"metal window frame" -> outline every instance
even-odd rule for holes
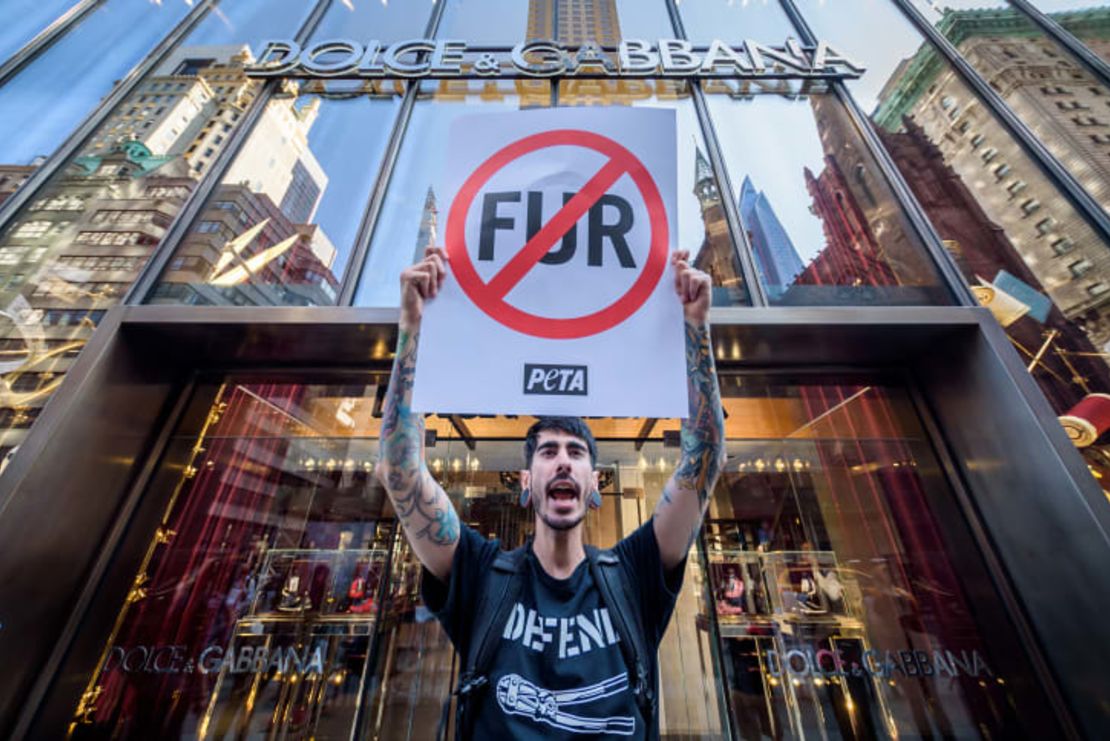
[[[1110,214],[1098,203],[1016,114],[1004,100],[945,37],[912,5],[911,0],[890,0],[917,29],[927,43],[931,43],[935,52],[950,65],[987,108],[1041,169],[1051,182],[1104,241],[1110,243]]]
[[[338,306],[352,306],[358,286],[361,280],[377,224],[410,122],[422,82],[418,80],[408,81],[408,86],[395,119],[370,196],[361,218],[351,256],[344,271],[336,301]],[[426,26],[425,33],[426,38],[434,38],[436,34],[447,4],[445,0],[435,4]]]
[[[79,0],[33,37],[0,65],[0,86],[5,83],[41,54],[49,48],[74,26],[106,0]]]
[[[1007,0],[1010,4],[1026,15],[1052,39],[1069,51],[1073,56],[1105,85],[1110,88],[1110,65],[1088,48],[1083,42],[1028,0]]]
[[[209,11],[218,5],[219,0],[204,0],[191,11],[134,67],[120,80],[83,121],[26,180],[19,189],[0,205],[0,232],[6,229],[38,192],[58,173],[85,142],[100,126],[111,113],[164,58],[186,36],[202,21]]]
[[[729,172],[724,159],[715,125],[709,112],[704,92],[699,81],[690,79],[691,93],[697,118],[701,128],[711,167],[718,187],[729,235],[741,268],[751,306],[760,307],[769,305],[764,287],[760,281],[752,247],[743,224]],[[676,0],[665,0],[675,33],[682,41],[688,39]]]
[[[124,306],[142,303],[154,289],[162,273],[180,244],[244,146],[269,102],[281,85],[280,79],[265,82],[245,113],[241,122],[230,134],[226,145],[213,162],[208,172],[197,184],[174,217],[158,245],[120,302]],[[312,0],[316,3],[294,38],[297,43],[302,43],[309,37],[331,5],[334,0]]]

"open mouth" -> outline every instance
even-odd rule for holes
[[[550,484],[547,489],[547,496],[552,500],[558,502],[572,502],[577,500],[579,496],[578,488],[572,481],[566,480],[558,480]]]

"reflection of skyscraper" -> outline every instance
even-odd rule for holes
[[[943,238],[948,249],[965,275],[993,280],[1002,270],[1038,290],[1043,291],[1034,272],[1025,263],[998,226],[990,221],[968,187],[944,160],[939,150],[916,124],[909,122],[901,133],[879,132],[885,145],[901,170],[916,174],[908,184]],[[1058,308],[1053,308],[1043,323],[1028,315],[1005,327],[1007,333],[1028,363],[1044,341],[1046,331],[1057,331],[1052,352],[1043,353],[1033,373],[1042,390],[1060,415],[1065,412],[1092,390],[1110,388],[1110,367],[1093,356],[1095,349],[1082,331],[1062,315]]]
[[[0,385],[0,453],[18,444],[106,310],[118,303],[162,237],[193,185],[180,159],[157,156],[137,140],[124,141],[105,153],[80,157],[29,206],[26,215],[0,239],[0,263],[4,273],[0,289],[0,342],[8,352]]]
[[[243,184],[224,184],[217,189],[199,221],[178,249],[157,292],[159,298],[174,296],[186,303],[232,303],[246,305],[326,305],[334,303],[339,283],[331,269],[337,252],[318,225],[293,223],[266,193],[258,192]]]
[[[119,105],[93,135],[84,152],[42,190],[38,197],[0,238],[0,342],[10,362],[0,362],[0,455],[19,443],[107,309],[119,303],[195,187],[226,145],[231,132],[257,94],[259,84],[243,75],[243,64],[251,59],[247,46],[192,47],[178,48]],[[254,175],[272,203],[260,211],[276,212],[274,231],[297,238],[256,275],[280,275],[306,284],[299,302],[334,302],[336,281],[330,270],[336,250],[317,227],[296,223],[312,217],[328,180],[307,146],[307,134],[317,111],[311,104],[295,110],[292,98],[279,98],[269,105],[258,122],[271,134],[261,149],[273,168],[260,167]],[[0,186],[0,199],[17,187],[30,168],[5,167],[0,173],[11,186]],[[246,271],[259,251],[250,245],[226,267]],[[256,159],[262,155],[247,144],[241,155]],[[229,284],[241,273],[226,272]],[[256,290],[251,298],[266,298]]]
[[[298,160],[292,166],[290,184],[281,201],[280,208],[293,222],[306,223],[312,221],[316,207],[322,195],[322,189],[319,183],[312,175],[303,162]]]
[[[98,130],[85,154],[98,154],[109,151],[122,139],[134,139],[160,155],[184,158],[196,178],[203,175],[225,143],[228,135],[257,94],[257,83],[248,79],[243,71],[243,64],[251,59],[249,49],[243,46],[228,45],[224,46],[189,46],[178,49],[120,105]]]
[[[247,183],[255,192],[264,193],[281,206],[287,217],[294,222],[304,223],[311,221],[328,182],[328,178],[309,146],[308,135],[318,116],[321,98],[311,97],[294,100],[278,98],[268,106],[224,178],[224,182]]]
[[[38,164],[31,165],[0,165],[0,204],[5,200],[19,188],[34,171],[38,169]]]
[[[776,299],[803,269],[803,264],[790,238],[774,210],[772,205],[763,192],[756,189],[750,178],[746,176],[742,184],[739,200],[740,215],[746,229],[755,257],[757,269],[769,295]]]
[[[1104,350],[1110,343],[1110,252],[1077,212],[1060,198],[1058,191],[997,120],[978,101],[951,68],[945,65],[927,44],[902,63],[885,86],[873,118],[880,127],[892,133],[905,130],[910,119],[937,148],[947,164],[970,186],[989,221],[1001,227],[1016,252],[1032,273],[1036,283],[1068,319],[1083,326],[1094,345]],[[973,62],[1047,146],[1097,197],[1110,204],[1110,116],[1105,115],[1107,91],[1074,63],[1061,57],[1050,42],[1016,32],[1011,11],[950,11],[938,26]],[[1110,20],[1110,10],[1100,11]]]
[[[527,39],[551,39],[575,47],[590,40],[603,47],[617,46],[621,39],[620,24],[615,0],[529,0]]]

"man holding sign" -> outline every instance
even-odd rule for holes
[[[402,272],[399,339],[384,411],[378,475],[388,491],[413,550],[426,569],[422,585],[425,602],[444,625],[461,658],[457,732],[463,738],[573,738],[608,735],[658,738],[657,651],[682,583],[686,555],[699,530],[708,500],[724,461],[723,418],[708,326],[711,280],[688,264],[688,252],[673,253],[674,288],[684,310],[689,412],[682,424],[682,459],[666,485],[652,519],[608,551],[598,551],[582,543],[586,509],[600,506],[595,441],[584,421],[573,417],[540,417],[526,437],[521,504],[533,507],[535,528],[531,542],[509,554],[461,523],[448,497],[424,464],[424,419],[410,410],[421,322],[426,302],[436,297],[448,273],[445,252],[431,247],[422,261]]]

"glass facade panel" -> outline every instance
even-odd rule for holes
[[[154,303],[257,305],[330,305],[336,302],[338,290],[403,92],[403,82],[328,83],[328,93],[275,96],[270,102],[222,180],[179,247],[148,301]]]
[[[759,89],[733,81],[703,82],[714,124],[721,135],[721,146],[730,173],[741,217],[769,303],[776,305],[920,305],[952,303],[952,298],[854,127],[833,95],[820,93],[799,97],[752,93]]]
[[[914,4],[961,53],[1053,154],[1106,210],[1110,208],[1110,90],[1076,61],[1067,50],[1048,37],[1021,12],[1000,0],[963,0],[951,3],[943,11],[935,10],[922,0],[913,0]]]
[[[84,18],[58,41],[0,88],[0,109],[6,113],[0,120],[0,161],[5,169],[22,167],[33,170],[42,158],[48,157],[120,79],[148,53],[191,9],[192,4],[179,0],[156,4],[143,0],[109,0]]]
[[[300,0],[228,0],[209,16],[141,82],[87,139],[79,151],[35,196],[0,235],[0,340],[4,349],[0,383],[0,453],[7,453],[20,442],[107,309],[119,303],[199,180],[205,176],[261,87],[244,75],[243,66],[251,57],[247,45],[269,36],[292,36],[306,11]],[[59,92],[54,99],[65,100],[67,95]]]
[[[358,2],[335,3],[331,6],[312,33],[311,41],[345,38],[361,40],[376,40],[383,43],[422,37],[435,4],[432,0],[411,0],[403,3]]]
[[[804,0],[800,5],[815,33],[841,46],[869,69],[864,78],[850,85],[886,147],[978,298],[997,317],[1058,415],[1065,415],[1090,394],[1110,392],[1110,296],[1103,289],[1110,280],[1110,251],[992,113],[898,11],[890,3],[859,0],[839,4],[836,12],[817,0]],[[850,18],[863,13],[882,26],[888,43],[876,46]],[[1083,448],[1088,463],[1102,476],[1109,459],[1102,445]],[[1068,267],[1082,258],[1091,265],[1078,274]],[[1069,421],[1069,433],[1081,441],[1079,430]],[[1053,93],[1041,98],[1052,107]]]
[[[1110,62],[1110,7],[1105,0],[1031,0],[1031,4],[1079,39],[1104,61]]]
[[[660,648],[662,737],[739,738],[874,737],[1010,737],[1019,730],[1053,735],[1039,691],[961,519],[908,399],[900,389],[875,380],[724,376],[729,462],[712,499],[703,537],[687,562],[683,588]],[[154,533],[138,535],[146,550],[124,605],[95,605],[119,613],[107,638],[93,636],[101,655],[70,728],[73,738],[340,738],[433,739],[458,666],[449,641],[420,599],[420,568],[396,526],[390,503],[373,476],[380,423],[374,404],[385,378],[363,375],[329,382],[233,377],[199,387],[140,505],[162,514]],[[426,448],[427,464],[467,524],[510,549],[523,543],[532,527],[531,512],[518,506],[522,440],[531,418],[465,417],[463,421],[429,417],[437,441]],[[678,458],[666,441],[678,428],[678,420],[595,419],[603,507],[586,518],[586,542],[607,548],[647,521]]]
[[[5,25],[0,31],[0,65],[4,62],[69,9],[77,5],[79,0],[11,0],[5,4]]]
[[[449,81],[424,83],[383,206],[355,298],[355,305],[384,307],[399,306],[398,276],[403,268],[423,256],[423,250],[437,238],[437,217],[448,205],[439,203],[433,186],[447,157],[448,130],[460,116],[554,106],[625,105],[669,108],[676,111],[678,156],[678,244],[691,251],[696,264],[714,276],[714,302],[719,305],[745,304],[748,300],[735,250],[729,237],[715,177],[709,166],[687,83],[679,80],[566,80],[555,84],[545,80],[512,81]]]
[[[698,45],[706,45],[717,39],[737,44],[741,39],[747,39],[767,45],[777,46],[782,44],[788,36],[798,36],[792,24],[778,3],[764,0],[737,3],[733,0],[687,0],[677,5],[687,39]]]
[[[993,738],[1053,733],[1052,721],[1036,703],[1041,691],[1019,654],[1013,630],[988,592],[989,579],[966,531],[951,514],[955,505],[907,396],[898,388],[874,379],[722,377],[727,422],[729,462],[712,498],[705,533],[712,614],[703,618],[717,630],[734,738]]]
[[[614,47],[624,38],[652,39],[673,36],[673,29],[663,0],[530,0],[526,3],[519,0],[449,0],[436,35],[442,39],[464,39],[471,46],[510,46],[522,40],[543,39],[553,40],[572,47],[591,41],[603,47]]]

